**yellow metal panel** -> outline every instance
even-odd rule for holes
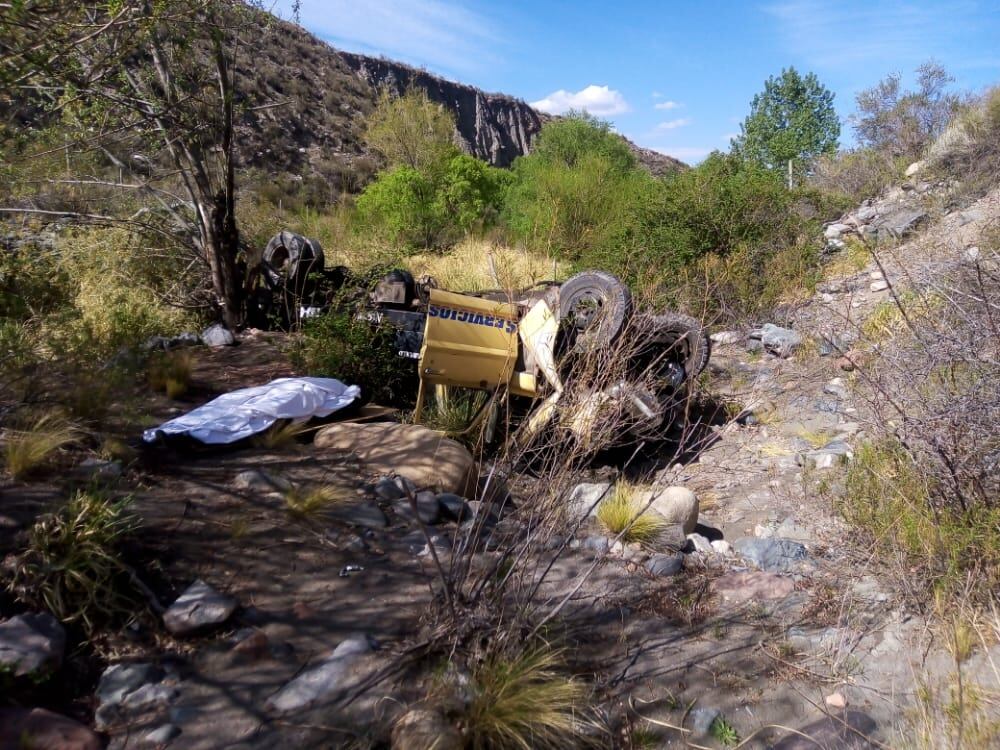
[[[492,388],[509,381],[516,361],[518,348],[516,305],[437,290],[431,290],[423,344],[420,359],[420,377],[430,383],[476,388]]]

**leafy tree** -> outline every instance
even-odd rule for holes
[[[102,213],[58,211],[60,216],[81,221],[129,224],[191,248],[208,268],[216,306],[229,326],[238,324],[242,316],[242,279],[237,263],[239,240],[235,211],[236,193],[234,152],[235,74],[236,57],[248,36],[255,7],[231,0],[83,0],[76,2],[26,1],[0,4],[0,37],[4,38],[0,81],[17,88],[21,103],[29,99],[37,119],[60,120],[67,135],[64,145],[68,173],[57,182],[90,194],[106,208]],[[70,171],[71,153],[98,152],[105,158],[103,174]],[[15,206],[3,212],[46,211]],[[111,200],[129,191],[133,200]]]
[[[858,93],[856,99],[857,113],[851,118],[858,141],[861,145],[884,151],[895,157],[916,158],[928,143],[942,132],[961,103],[959,95],[947,91],[947,86],[955,80],[939,63],[928,60],[917,69],[917,90],[902,90],[900,73],[889,74],[874,86]]]
[[[386,90],[381,94],[378,104],[368,118],[365,135],[365,139],[369,146],[385,158],[390,168],[401,165],[423,171],[442,166],[459,151],[455,143],[455,122],[453,116],[441,106],[429,100],[424,91],[412,90],[402,96],[393,98]]]
[[[508,193],[505,208],[505,219],[513,235],[534,247],[570,259],[586,257],[605,245],[622,227],[640,193],[652,182],[652,176],[637,167],[634,157],[622,139],[610,131],[609,126],[587,115],[574,114],[564,119],[547,123],[541,130],[532,153],[516,160],[513,167],[513,181]]]
[[[790,160],[797,162],[800,175],[814,157],[833,152],[837,149],[840,132],[840,123],[833,106],[834,94],[824,87],[813,73],[802,76],[792,67],[783,70],[780,76],[767,78],[763,92],[756,95],[751,104],[751,111],[741,126],[741,133],[733,142],[733,153],[774,170],[784,169]]]
[[[382,173],[357,199],[357,217],[362,224],[386,235],[391,240],[415,249],[447,245],[477,226],[491,223],[499,213],[508,177],[507,173],[465,154],[457,154],[442,166],[422,171],[408,165],[398,165]]]

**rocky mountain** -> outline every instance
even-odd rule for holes
[[[529,152],[532,140],[551,117],[510,96],[487,92],[391,60],[339,51],[299,26],[263,15],[261,31],[252,55],[237,61],[240,88],[244,93],[246,106],[240,128],[244,165],[253,169],[325,185],[336,192],[356,192],[378,167],[362,140],[364,120],[384,88],[396,94],[411,88],[425,90],[431,100],[441,103],[455,115],[459,137],[467,151],[495,166],[508,167],[516,157]],[[640,162],[654,174],[660,175],[686,168],[682,161],[630,144]]]

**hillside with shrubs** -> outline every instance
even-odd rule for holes
[[[322,747],[495,750],[562,747],[988,748],[1000,738],[1000,87],[962,93],[940,63],[919,66],[912,90],[893,72],[857,94],[849,120],[838,120],[831,93],[815,75],[788,67],[766,80],[730,146],[685,169],[652,169],[608,123],[585,112],[538,119],[526,150],[501,167],[478,151],[435,87],[451,84],[407,68],[409,85],[376,91],[370,78],[395,63],[340,57],[323,42],[251,5],[220,0],[67,4],[42,0],[0,7],[0,747]],[[688,321],[713,342],[705,369],[682,374],[675,422],[621,447],[598,411],[563,416],[589,425],[587,440],[569,440],[565,423],[540,433],[497,392],[433,388],[417,425],[417,373],[388,327],[364,306],[394,268],[439,289],[515,300],[596,268],[625,282],[635,316],[612,346],[560,353],[559,372],[589,395],[624,384],[629,361],[649,354],[652,320]],[[165,440],[162,425],[229,393],[290,377],[337,378],[364,394],[343,419],[283,420],[230,447]],[[279,289],[263,256],[286,229],[322,248],[321,267]],[[249,39],[265,39],[257,67],[248,66]]]

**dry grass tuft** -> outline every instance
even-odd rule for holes
[[[151,356],[147,368],[147,382],[154,391],[162,392],[172,399],[178,398],[186,393],[191,386],[194,360],[190,352],[181,350],[167,353],[159,353]]]
[[[309,487],[294,487],[286,492],[284,497],[286,509],[292,515],[303,518],[312,518],[323,512],[333,505],[342,503],[350,497],[348,490],[344,487],[331,484]]]
[[[507,748],[522,750],[537,748],[578,747],[583,738],[578,736],[576,716],[582,706],[586,694],[583,685],[562,672],[562,652],[543,644],[529,647],[513,656],[498,654],[489,656],[473,670],[474,695],[466,717],[469,746],[475,750]]]
[[[307,422],[284,421],[276,424],[253,438],[253,444],[257,447],[274,451],[286,450],[293,447],[299,443],[301,437],[310,429]]]
[[[5,462],[7,470],[14,479],[24,479],[42,468],[57,451],[79,438],[79,429],[63,417],[55,413],[50,413],[42,416],[22,429],[13,429],[7,430],[4,448]]]
[[[596,516],[600,524],[612,535],[621,535],[621,541],[628,543],[636,542],[643,544],[651,543],[663,530],[667,523],[660,516],[644,509],[645,504],[637,494],[636,488],[624,482],[618,482],[611,497],[604,500],[597,509]]]

